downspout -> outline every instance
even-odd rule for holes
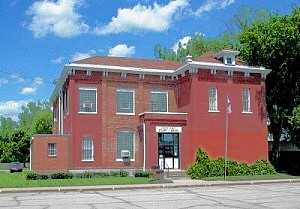
[[[64,102],[63,99],[63,95],[64,94],[60,93],[61,103],[60,107],[61,109],[60,108],[61,116],[61,132],[59,133],[63,134],[64,132],[64,119],[63,114],[64,116],[63,107],[64,109],[63,102]]]
[[[143,160],[144,158],[143,163],[143,171],[147,170],[146,169],[146,129],[145,122],[143,122],[143,134],[144,148],[144,153]]]
[[[58,115],[58,119],[59,123],[58,128],[59,129],[58,132],[60,135],[61,131],[61,93],[59,93],[58,100],[58,112],[59,110]]]
[[[29,166],[30,171],[32,171],[32,145],[34,138],[33,136],[30,141],[30,151],[29,149],[30,153],[30,157],[29,155],[30,159],[30,166],[29,164],[30,168]]]

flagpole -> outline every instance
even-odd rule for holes
[[[231,106],[228,94],[227,96],[226,111],[226,117],[225,134],[225,148],[224,153],[225,151],[224,156],[224,181],[226,180],[227,172],[227,166],[228,150],[228,116],[231,112]]]
[[[225,158],[224,163],[224,179],[226,182],[227,164],[227,157],[228,147],[227,149],[228,145],[228,110],[226,107],[226,118],[225,133],[225,155],[224,160]]]

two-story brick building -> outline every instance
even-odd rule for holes
[[[245,65],[236,59],[237,51],[223,50],[217,53],[207,53],[193,60],[189,56],[185,62],[153,60],[98,56],[80,60],[65,66],[52,95],[54,123],[52,135],[34,135],[31,146],[31,166],[32,170],[43,172],[95,169],[148,169],[157,164],[162,168],[179,169],[185,169],[194,163],[196,153],[199,147],[203,148],[211,158],[223,157],[226,149],[228,158],[240,162],[253,163],[257,160],[268,158],[267,130],[265,99],[265,79],[270,70],[262,67],[253,67]],[[232,111],[228,114],[228,100]]]

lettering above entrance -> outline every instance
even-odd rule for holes
[[[177,127],[161,126],[156,126],[156,132],[159,133],[181,133],[182,131],[182,127]]]

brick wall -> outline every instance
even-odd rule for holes
[[[31,164],[32,162],[31,168],[33,171],[47,173],[49,172],[68,171],[68,148],[67,144],[68,142],[69,136],[65,135],[34,135],[33,138],[31,145]],[[54,143],[56,144],[57,152],[56,156],[48,156],[48,144],[50,143]]]

